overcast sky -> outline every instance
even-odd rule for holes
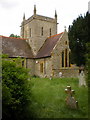
[[[30,17],[33,13],[34,4],[36,5],[37,13],[37,14],[45,16],[51,17],[53,18],[55,13],[55,9],[57,11],[58,19],[58,33],[62,32],[64,30],[64,26],[66,26],[68,29],[68,26],[72,24],[73,20],[77,18],[80,14],[84,15],[87,12],[88,8],[88,4],[89,0],[0,0],[0,35],[8,36],[13,33],[19,35],[20,35],[20,27],[22,20],[24,12],[26,16],[26,19]]]

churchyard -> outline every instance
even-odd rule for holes
[[[34,77],[30,79],[31,89],[31,94],[32,92],[31,98],[32,104],[30,105],[30,109],[32,109],[32,113],[34,113],[36,118],[88,118],[88,87],[83,86],[79,86],[79,82],[78,78],[55,78],[51,79],[47,78],[40,78]],[[71,89],[74,90],[75,94],[73,94],[73,96],[78,102],[78,108],[74,109],[67,105],[66,103],[66,99],[68,95],[67,94],[65,91],[67,87],[67,86],[71,86]]]
[[[83,83],[84,78],[81,76],[77,78],[62,78],[64,77],[58,78],[48,78],[32,77],[28,74],[28,70],[24,68],[22,68],[16,65],[14,62],[10,61],[3,60],[3,85],[2,99],[3,101],[2,105],[3,107],[2,115],[5,119],[6,118],[12,119],[14,115],[15,119],[16,120],[23,120],[24,117],[26,119],[24,120],[29,120],[29,119],[34,117],[35,118],[88,118],[88,88],[87,86],[83,86],[85,82],[85,80]]]

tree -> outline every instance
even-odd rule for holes
[[[86,64],[86,69],[88,72],[87,81],[88,79],[88,85],[90,88],[90,42],[89,42],[85,45],[87,46],[87,50],[86,59],[87,57]]]
[[[2,63],[2,79],[3,77],[2,82],[2,109],[3,107],[2,116],[3,120],[11,119],[16,120],[29,120],[31,116],[31,112],[29,106],[31,102],[30,99],[31,94],[30,89],[31,88],[28,80],[29,77],[28,72],[25,68],[22,68],[18,66],[17,67],[15,63],[7,60],[3,60]]]
[[[8,37],[10,37],[21,38],[19,37],[21,36],[12,34]]]
[[[90,18],[90,13],[89,15],[88,11],[84,17],[81,15],[75,20],[73,22],[71,26],[69,26],[69,37],[70,43],[71,55],[70,59],[71,57],[71,63],[74,63],[78,65],[79,66],[83,64],[85,65],[86,61],[86,56],[85,56],[87,52],[86,45],[87,42],[90,42],[89,35],[90,37],[90,33],[88,27],[89,22]],[[90,27],[90,26],[89,24],[89,29]]]

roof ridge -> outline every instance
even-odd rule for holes
[[[14,39],[12,38],[17,39],[26,40],[28,39],[22,38],[10,37],[0,35],[0,37],[9,38]]]
[[[48,38],[52,38],[53,37],[61,34],[65,32],[60,32],[62,33],[56,34],[46,38],[43,44],[38,51],[36,56],[37,56],[39,52],[43,47],[45,43],[48,39]]]
[[[47,38],[51,38],[61,34],[65,32],[61,32],[61,33],[50,36]]]

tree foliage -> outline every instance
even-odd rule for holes
[[[79,66],[83,64],[84,66],[86,62],[86,56],[87,50],[86,43],[88,44],[90,41],[90,30],[89,32],[90,24],[90,15],[87,11],[86,15],[82,16],[81,14],[76,20],[75,19],[70,27],[69,25],[69,38],[70,42],[71,56],[71,63],[77,64]]]
[[[8,37],[10,37],[21,38],[19,37],[21,36],[12,34]]]
[[[3,77],[2,82],[2,105],[3,109],[2,114],[3,120],[11,119],[16,120],[24,120],[24,119],[26,120],[30,118],[31,117],[29,105],[31,103],[30,98],[31,94],[30,89],[30,85],[28,81],[29,76],[28,75],[28,71],[24,68],[20,68],[22,67],[16,66],[17,65],[13,62],[4,60],[2,62],[2,79]]]

